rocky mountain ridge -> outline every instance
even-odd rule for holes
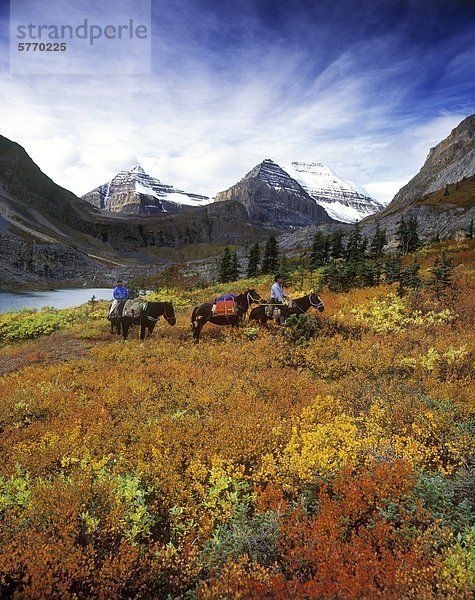
[[[233,201],[239,202],[245,206],[250,222],[256,225],[281,229],[304,226],[319,222],[331,222],[332,220],[328,215],[309,195],[298,182],[271,159],[265,159],[248,172],[240,181],[226,190],[217,194],[214,200],[218,203]]]
[[[39,285],[69,282],[74,285],[111,281],[118,273],[125,277],[159,272],[187,256],[194,259],[183,268],[210,274],[218,261],[217,255],[227,243],[239,246],[243,257],[250,243],[265,240],[270,230],[277,231],[282,250],[287,254],[297,253],[308,247],[316,230],[320,228],[326,231],[341,227],[348,230],[351,226],[331,219],[302,186],[283,169],[270,160],[261,162],[239,182],[221,194],[217,201],[203,206],[188,206],[178,211],[145,216],[104,211],[57,185],[39,169],[20,145],[0,136],[0,283],[4,286],[22,284]],[[475,119],[475,114],[461,123],[448,138],[431,151],[419,174],[399,192],[387,208],[361,221],[362,233],[370,238],[378,222],[387,230],[393,246],[396,229],[402,216],[417,215],[421,239],[463,237],[475,215],[475,163],[474,159]],[[179,254],[185,249],[200,248],[199,256],[190,252]]]
[[[177,213],[185,206],[199,207],[207,204],[212,201],[206,196],[184,192],[147,174],[139,164],[129,170],[121,171],[108,182],[83,195],[82,199],[99,209],[125,215],[153,215],[163,213]]]
[[[453,129],[450,135],[430,150],[426,160],[418,174],[414,177],[399,191],[383,213],[385,214],[422,200],[426,196],[443,188],[447,185],[456,183],[475,174],[475,114],[463,120],[457,127]]]
[[[384,205],[373,198],[363,189],[350,182],[342,180],[327,166],[319,162],[309,162],[295,161],[283,168],[287,173],[304,188],[307,192],[328,214],[332,218],[340,222],[353,223],[362,219],[383,209]]]
[[[179,249],[186,246],[214,244],[248,244],[263,238],[263,232],[249,224],[245,207],[234,201],[221,206],[214,203],[171,214],[161,214],[144,217],[133,215],[124,216],[100,210],[56,184],[40,170],[21,146],[0,135],[0,273],[0,283],[3,287],[30,283],[36,285],[39,281],[80,283],[102,280],[112,280],[118,268],[123,277],[130,273],[161,271],[172,263],[167,249]]]

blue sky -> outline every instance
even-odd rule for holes
[[[322,161],[340,176],[366,187],[377,199],[387,200],[420,169],[430,147],[442,140],[463,118],[475,112],[475,2],[466,0],[152,0],[152,73],[144,74],[107,73],[100,75],[17,75],[9,73],[8,4],[2,3],[0,27],[0,133],[22,144],[43,170],[61,185],[81,194],[110,178],[118,171],[140,162],[151,175],[189,191],[211,195],[233,184],[262,159],[269,157],[283,165],[295,160]]]

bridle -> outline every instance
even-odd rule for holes
[[[324,307],[324,304],[320,297],[317,294],[317,297],[319,300],[318,304],[313,303],[312,300],[312,296],[315,294],[310,294],[308,298],[311,306],[317,309]]]
[[[246,292],[246,297],[248,305],[248,307],[242,306],[238,304],[236,304],[237,308],[241,310],[245,313],[249,310],[252,304],[253,303],[254,303],[258,304],[260,300],[259,298],[254,298],[250,292]]]
[[[170,321],[174,319],[175,319],[176,322],[176,317],[169,317],[166,312],[167,305],[171,303],[166,302],[164,303],[163,316],[168,323],[170,324]]]
[[[163,316],[168,323],[175,318],[176,320],[176,317],[169,317],[166,312],[166,308],[169,303],[167,302],[163,302],[164,307],[163,309],[163,313],[157,317],[155,318],[148,315],[145,315],[148,320],[154,322],[158,321],[161,315],[162,316]]]
[[[312,296],[317,295],[312,293],[307,296],[310,306],[314,307],[315,309],[319,309],[325,306],[324,305],[324,304],[320,297],[318,296],[316,297],[320,300],[319,301],[318,303],[314,303],[312,300]],[[297,304],[296,301],[293,301],[293,306],[288,308],[294,308],[294,307],[299,309],[301,313],[305,313],[306,311]]]

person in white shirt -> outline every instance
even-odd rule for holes
[[[288,297],[285,293],[283,289],[283,280],[281,275],[277,274],[274,279],[274,282],[271,289],[271,300],[276,300],[279,302],[273,302],[276,303],[283,304]]]
[[[274,279],[274,282],[271,289],[271,304],[285,304],[285,300],[289,297],[285,293],[283,287],[283,279],[281,275],[277,274]],[[281,325],[285,325],[285,318],[282,314],[282,310],[281,308],[280,316],[279,320]]]

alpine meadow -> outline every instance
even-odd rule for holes
[[[475,0],[29,0],[0,1],[0,600],[474,600],[475,594]]]
[[[420,286],[400,294],[400,283],[387,283],[340,292],[322,288],[326,311],[317,316],[303,315],[316,325],[309,336],[302,336],[297,318],[284,329],[270,325],[268,332],[247,322],[238,329],[208,327],[199,346],[190,342],[189,316],[192,306],[229,288],[229,284],[195,291],[162,288],[150,296],[173,301],[178,325],[158,324],[151,338],[140,343],[135,329],[127,342],[108,332],[104,318],[108,304],[93,301],[77,309],[33,311],[3,315],[0,325],[2,368],[1,390],[0,585],[3,596],[38,598],[54,597],[143,598],[326,598],[375,597],[472,598],[474,586],[475,499],[473,450],[475,434],[472,303],[475,284],[474,241],[434,243],[403,259],[403,265],[420,264]],[[323,274],[319,271],[294,271],[290,292],[295,297],[305,294]],[[264,296],[270,280],[264,277],[233,282],[234,289],[253,287]],[[450,265],[448,280],[440,275],[440,256]]]

